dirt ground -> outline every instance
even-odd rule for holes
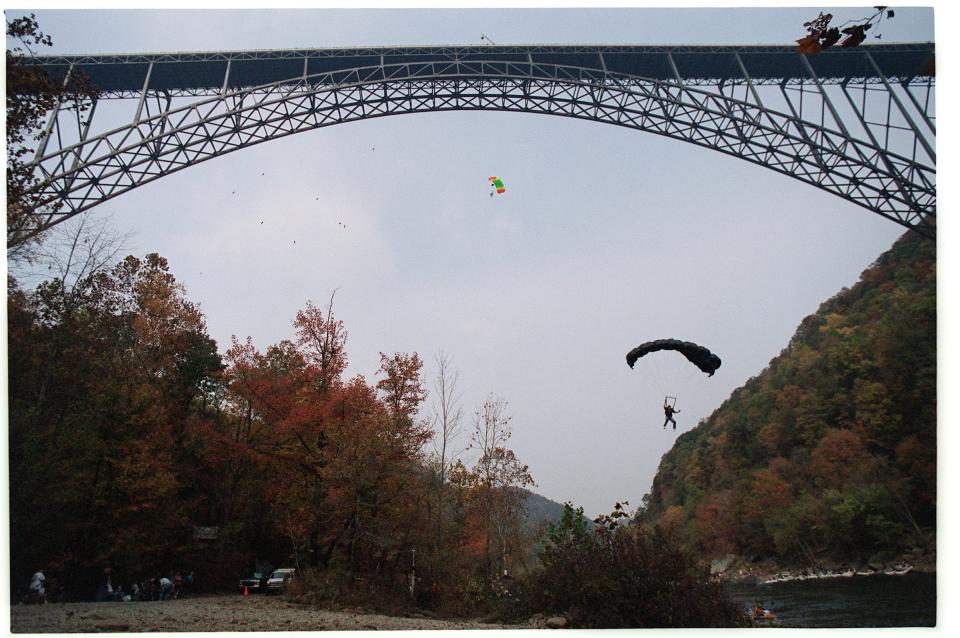
[[[469,621],[450,621],[421,617],[393,617],[375,614],[324,610],[291,603],[278,596],[259,596],[222,595],[158,602],[71,603],[36,605],[14,605],[10,607],[11,633],[28,633],[209,632],[353,630],[404,630],[511,629],[520,627]]]

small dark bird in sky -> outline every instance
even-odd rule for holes
[[[261,225],[264,223],[262,219],[260,222]]]
[[[232,191],[232,194],[235,194],[236,191]]]

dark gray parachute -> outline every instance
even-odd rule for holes
[[[691,342],[672,339],[660,339],[644,343],[631,350],[626,356],[627,363],[632,369],[637,360],[649,353],[664,350],[674,350],[682,354],[702,371],[712,376],[721,365],[721,359],[704,347]]]

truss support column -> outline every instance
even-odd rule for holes
[[[779,84],[780,91],[793,117],[793,122],[804,141],[810,146],[811,152],[821,170],[826,174],[830,172],[822,155],[822,147],[815,142],[805,128],[804,123],[792,101],[787,93],[785,86],[786,80],[782,80]]]
[[[678,94],[675,104],[680,104],[686,88],[683,83],[679,70],[672,56],[672,52],[668,50],[666,53],[667,60],[676,81],[676,87]],[[670,126],[676,126],[676,122],[674,118],[674,113],[677,109],[674,106],[674,112],[671,112],[665,104],[660,104],[660,108],[663,112],[664,124]],[[661,85],[667,87],[666,91],[669,94],[670,83],[664,81]]]
[[[231,71],[232,59],[228,59],[226,69],[222,86],[220,92],[220,96],[223,97],[226,93],[228,87],[230,72]],[[306,67],[306,61],[305,63],[305,69]]]
[[[868,50],[865,55],[877,75],[897,106],[903,116],[909,124],[919,142],[926,152],[933,163],[936,164],[936,157],[935,152],[926,139],[898,96]]]
[[[677,82],[681,89],[684,88],[682,78],[679,72],[678,68],[672,55],[672,51],[667,51],[667,59],[674,76]]]
[[[154,152],[158,153],[162,145],[159,138],[162,136],[166,128],[166,125],[169,118],[170,109],[172,98],[170,94],[167,90],[162,90],[166,102],[161,114],[162,116],[160,123],[158,139],[153,144]],[[159,104],[159,96],[158,98],[158,106]]]
[[[873,145],[877,150],[878,154],[890,175],[896,183],[900,191],[902,197],[902,201],[908,205],[916,214],[922,214],[907,184],[888,158],[886,151],[880,145],[853,98],[850,94],[847,87],[846,80],[841,86],[843,93],[857,117],[860,123]]]
[[[98,104],[98,100],[95,96],[92,101],[91,109],[88,118],[80,132],[80,137],[75,154],[75,158],[72,166],[70,170],[73,171],[79,163],[81,150],[88,138],[89,132],[95,113]]]
[[[896,183],[902,197],[902,201],[910,207],[915,214],[920,214],[915,198],[910,195],[909,191],[900,174],[894,169],[887,154],[877,143],[876,139],[847,90],[846,83],[841,89],[877,151],[879,156],[890,176]],[[823,100],[844,136],[848,140],[852,138],[820,81],[805,54],[799,54],[810,76],[816,85]],[[889,198],[891,194],[883,194],[886,189],[882,189],[882,196]]]
[[[152,73],[154,63],[150,61],[137,108],[134,116],[133,123],[135,124],[139,123],[143,107],[145,103],[150,80]]]
[[[80,138],[79,142],[82,144],[86,142],[89,132],[95,113],[98,102],[98,100],[95,96],[92,100],[91,108],[87,119],[83,126],[82,132],[80,134]]]
[[[59,112],[61,104],[61,100],[59,96],[55,102],[51,115],[44,129],[40,143],[34,157],[34,163],[44,155],[53,128],[59,116]],[[62,88],[65,89],[68,85],[74,66],[71,62],[63,81]]]
[[[811,154],[824,175],[830,172],[823,158],[819,147],[808,134],[792,102],[786,92],[784,85],[786,80],[780,83],[780,90],[791,112],[796,123],[795,125],[800,135],[809,147]],[[748,71],[739,53],[735,53],[735,58],[743,76],[760,112],[766,114],[769,121],[774,124],[768,110],[764,108],[763,103]]]
[[[742,146],[738,151],[743,152],[745,148],[749,146],[749,142],[740,125],[731,105],[731,100],[726,97],[723,91],[723,79],[718,84],[719,92],[719,98],[726,115],[729,119],[733,127]],[[686,88],[681,75],[671,52],[667,50],[667,59],[681,92],[685,92]]]
[[[832,101],[826,91],[805,54],[800,53],[799,55],[803,62],[808,73],[818,89],[821,97],[844,136],[848,140],[853,139],[835,108]]]
[[[911,78],[902,82],[901,85],[904,91],[910,99],[922,117],[924,122],[934,135],[936,135],[936,128],[930,117],[928,115],[925,107],[920,104],[917,98],[909,88],[908,86],[914,79],[912,76]],[[930,85],[929,87],[929,77],[927,89],[929,98]]]
[[[98,98],[94,97],[89,116],[81,131],[79,143],[76,148],[71,166],[68,172],[69,176],[66,181],[65,191],[69,192],[72,188],[77,178],[77,169],[81,161],[81,154],[88,136],[98,102]]]
[[[758,93],[750,75],[745,66],[739,53],[735,53],[735,58],[736,60],[750,92],[753,96],[757,107],[763,109],[763,103]]]

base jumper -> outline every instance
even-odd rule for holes
[[[663,428],[665,429],[668,423],[672,423],[674,431],[676,428],[676,422],[673,418],[673,414],[681,412],[679,410],[675,410],[673,406],[669,405],[665,400],[663,408],[666,417]]]

